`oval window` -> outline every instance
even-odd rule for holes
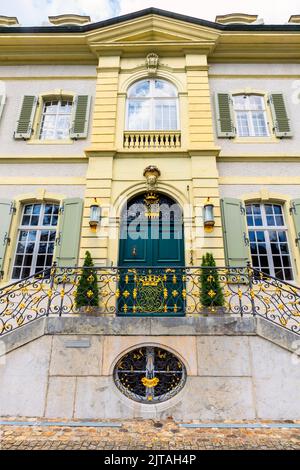
[[[168,351],[157,347],[148,346],[139,348],[129,352],[120,359],[116,365],[114,371],[114,378],[116,385],[121,392],[129,398],[139,402],[150,403],[154,403],[166,401],[175,395],[183,388],[186,378],[186,370],[184,364],[175,355]]]

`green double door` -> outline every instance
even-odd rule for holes
[[[160,195],[158,203],[154,206],[146,205],[144,196],[139,196],[131,201],[122,215],[121,224],[119,255],[119,266],[118,311],[118,315],[138,315],[155,316],[184,315],[184,287],[185,281],[183,268],[184,264],[184,243],[182,213],[180,207],[170,198]]]

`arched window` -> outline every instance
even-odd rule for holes
[[[127,130],[178,130],[178,96],[176,88],[172,84],[167,81],[159,79],[146,79],[136,83],[129,88],[127,96]]]
[[[237,133],[239,137],[269,137],[269,132],[266,113],[266,109],[264,96],[260,95],[250,94],[248,95],[242,94],[233,96],[233,103],[236,119]]]

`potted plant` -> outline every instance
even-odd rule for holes
[[[97,275],[90,252],[86,250],[85,258],[75,296],[75,302],[76,306],[80,313],[88,315],[97,315],[99,312],[99,290],[97,280]]]
[[[202,305],[203,313],[207,315],[211,313],[214,314],[224,314],[224,297],[222,289],[220,282],[218,273],[213,255],[207,252],[202,259],[200,280],[201,284],[200,300]]]

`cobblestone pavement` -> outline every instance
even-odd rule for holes
[[[38,426],[0,426],[0,449],[9,450],[63,450],[67,449],[94,450],[176,450],[181,449],[204,450],[239,449],[243,450],[254,449],[273,449],[300,450],[300,429],[219,429],[215,428],[203,429],[182,428],[172,420],[161,421],[145,420],[136,420],[128,421],[121,421],[122,426],[118,428],[106,428],[55,426],[46,427]]]

